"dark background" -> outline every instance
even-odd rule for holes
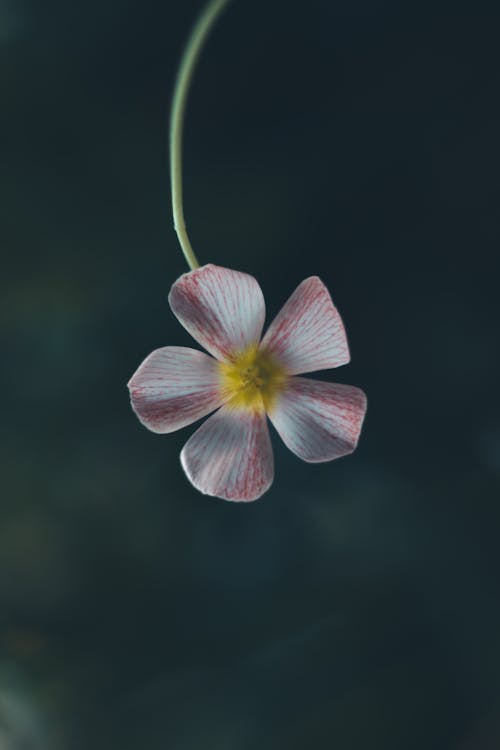
[[[500,11],[481,3],[456,4],[359,0],[349,3],[234,0],[209,42],[195,81],[187,117],[185,172],[187,225],[200,260],[251,272],[262,284],[271,318],[302,278],[318,273],[328,286],[347,326],[353,362],[324,378],[360,385],[368,394],[369,409],[358,451],[343,461],[317,466],[302,463],[275,440],[276,478],[271,491],[255,504],[239,505],[201,496],[187,483],[179,464],[179,451],[194,428],[164,437],[142,429],[130,409],[125,384],[145,355],[158,346],[191,344],[167,306],[169,286],[186,268],[171,225],[166,124],[173,79],[185,38],[202,2],[143,0],[1,0],[0,19],[2,263],[1,267],[0,750],[308,750],[493,750],[500,747],[500,560],[499,259]]]

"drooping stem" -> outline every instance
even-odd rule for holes
[[[170,121],[170,170],[174,227],[187,262],[191,270],[198,268],[199,264],[190,242],[186,229],[183,206],[182,160],[183,126],[187,98],[195,67],[205,42],[213,26],[219,15],[230,0],[210,0],[193,28],[182,57],[175,84]]]

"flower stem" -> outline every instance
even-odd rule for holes
[[[179,68],[175,85],[171,112],[170,127],[170,169],[174,226],[185,258],[191,270],[198,268],[199,264],[190,242],[186,229],[183,206],[182,175],[182,150],[184,118],[187,98],[195,67],[205,42],[218,16],[230,0],[210,0],[194,26],[185,48]]]

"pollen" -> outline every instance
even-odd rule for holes
[[[245,409],[259,411],[263,410],[269,411],[273,405],[276,398],[282,390],[287,379],[287,375],[283,367],[270,352],[259,348],[257,344],[252,346],[239,353],[229,362],[219,363],[223,390],[231,405]]]

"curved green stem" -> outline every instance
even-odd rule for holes
[[[172,203],[174,225],[183,253],[191,270],[198,268],[199,264],[190,242],[186,229],[183,206],[182,177],[182,150],[184,118],[187,98],[195,67],[205,42],[218,16],[230,0],[210,0],[193,28],[182,57],[175,84],[170,121],[170,156]]]

